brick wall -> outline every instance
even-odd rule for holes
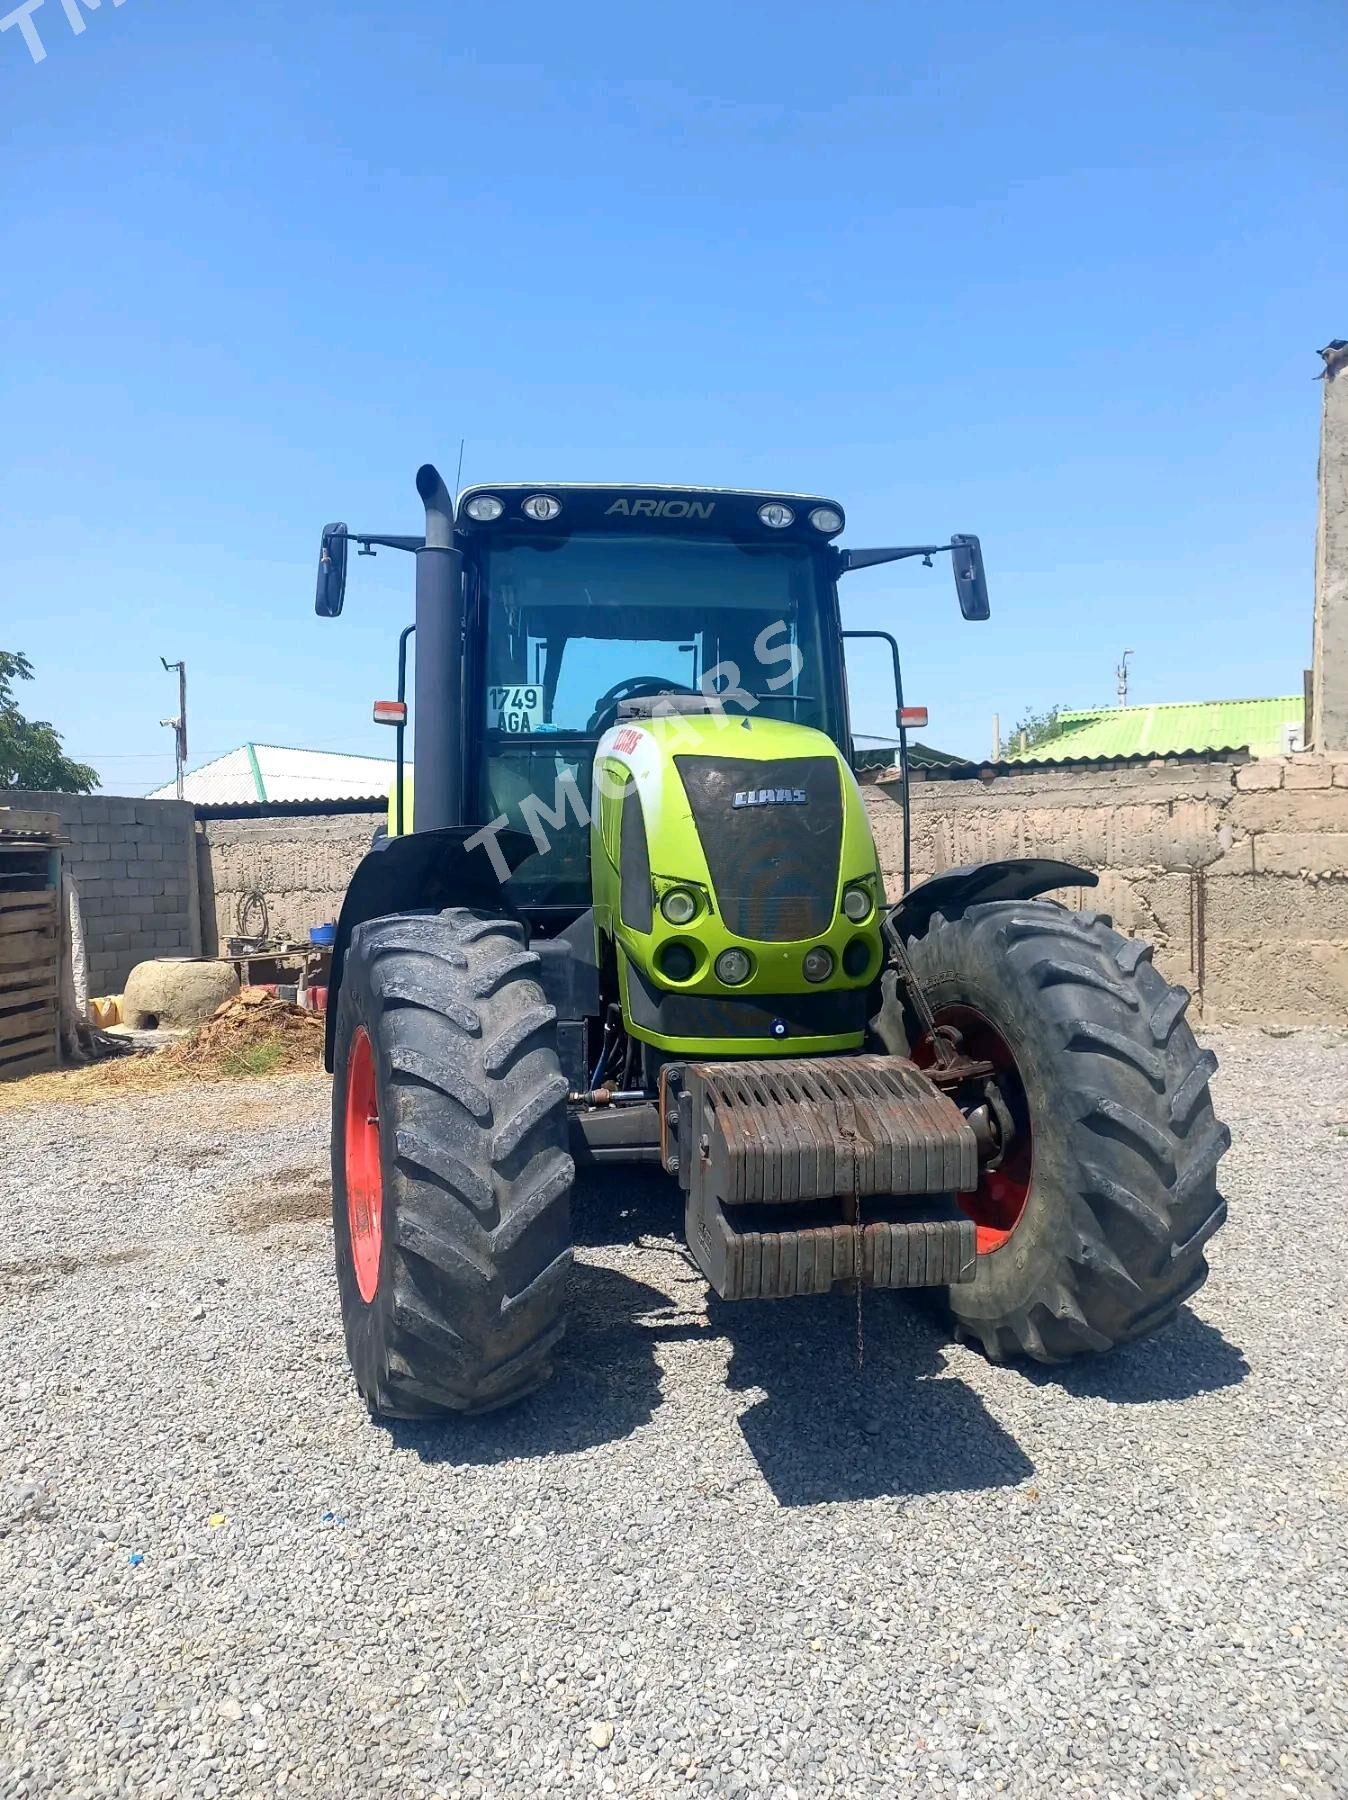
[[[201,949],[192,806],[180,802],[6,790],[5,803],[58,814],[70,843],[64,855],[80,891],[85,928],[91,994],[118,993],[134,965],[153,956],[199,954]]]

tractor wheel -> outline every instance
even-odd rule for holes
[[[973,1280],[947,1290],[960,1334],[977,1340],[993,1361],[1021,1353],[1046,1363],[1110,1349],[1162,1327],[1207,1277],[1203,1245],[1226,1218],[1214,1171],[1231,1138],[1214,1116],[1208,1089],[1216,1058],[1198,1047],[1184,1017],[1189,995],[1155,971],[1150,946],[1115,933],[1107,919],[1040,900],[980,904],[949,920],[938,914],[907,949],[940,1028],[956,1033],[961,1051],[994,1067],[992,1082],[959,1096],[990,1149],[978,1191],[960,1201],[975,1221],[978,1256]],[[877,1025],[893,1049],[897,1026],[920,1064],[934,1061],[933,1045],[901,1006],[894,990]]]
[[[338,1005],[332,1127],[336,1265],[347,1347],[360,1391],[376,1414],[408,1418],[483,1411],[513,1402],[542,1383],[550,1372],[549,1353],[563,1331],[563,1298],[571,1256],[570,1192],[574,1167],[566,1151],[565,1082],[555,1050],[554,1015],[533,975],[539,959],[525,948],[520,926],[494,915],[456,907],[438,915],[400,914],[363,923],[352,933]]]

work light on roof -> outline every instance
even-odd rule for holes
[[[494,521],[502,515],[504,508],[502,500],[495,496],[483,494],[472,496],[466,503],[464,510],[468,516],[475,521],[484,523]]]
[[[769,502],[758,508],[758,517],[763,524],[774,529],[782,529],[790,526],[794,521],[794,513],[791,508],[779,502]]]
[[[842,528],[843,521],[841,515],[833,508],[819,507],[812,510],[809,515],[809,521],[814,528],[827,535],[835,533]]]
[[[536,521],[545,522],[555,519],[562,509],[560,501],[551,495],[540,494],[531,496],[523,502],[522,510],[526,516]]]

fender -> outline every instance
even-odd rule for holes
[[[515,919],[521,915],[506,898],[490,857],[480,846],[469,850],[467,841],[480,835],[480,826],[442,828],[387,838],[363,857],[345,892],[331,959],[325,1037],[325,1068],[333,1070],[337,1006],[346,953],[354,928],[367,920],[397,913],[437,911],[451,905],[481,906]],[[538,848],[530,835],[511,828],[493,832],[495,846],[512,871]]]
[[[916,885],[890,910],[887,923],[904,940],[923,935],[936,911],[947,915],[962,912],[972,904],[1033,898],[1055,888],[1066,886],[1095,887],[1098,883],[1098,875],[1079,866],[1044,858],[1009,858],[949,869]]]

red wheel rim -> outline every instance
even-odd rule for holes
[[[1003,1098],[1016,1125],[1015,1136],[998,1169],[981,1169],[979,1186],[974,1192],[957,1196],[958,1205],[974,1222],[977,1254],[991,1254],[1009,1241],[1023,1215],[1032,1179],[1033,1145],[1028,1103],[1015,1057],[1001,1032],[980,1012],[967,1005],[952,1005],[935,1011],[935,1023],[959,1033],[961,1052],[974,1060],[991,1063]],[[936,1060],[929,1035],[922,1038],[914,1050],[914,1061],[927,1068]]]
[[[353,1265],[359,1293],[364,1303],[371,1303],[378,1289],[382,1241],[382,1172],[375,1063],[371,1041],[365,1027],[357,1027],[348,1056],[345,1116],[345,1171],[349,1236]]]

